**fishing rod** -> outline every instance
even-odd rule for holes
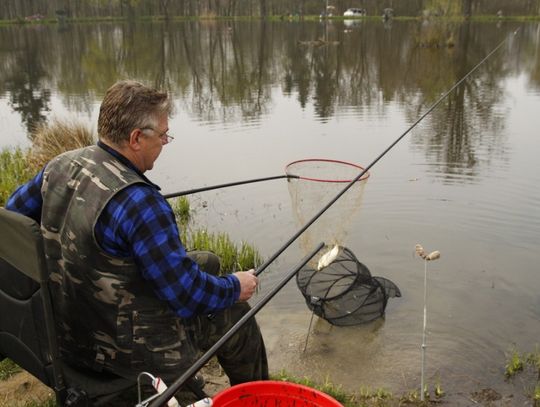
[[[382,158],[447,97],[452,92],[471,75],[505,43],[508,38],[504,38],[494,49],[448,90],[433,104],[411,125],[353,179],[332,199],[268,259],[260,266],[256,270],[254,274],[258,276],[323,214],[344,194],[358,181]],[[213,355],[219,348],[216,343],[210,350],[205,353],[201,359],[195,363],[189,371],[190,375],[184,374],[155,401],[149,407],[158,407],[170,399],[173,395],[187,379],[197,372]],[[513,32],[513,35],[517,35],[519,28]],[[312,258],[320,249],[311,254]],[[286,280],[280,287],[285,286]],[[203,357],[205,361],[200,363]],[[231,330],[239,324],[237,323]],[[243,320],[248,320],[243,318],[239,322]],[[209,354],[212,349],[212,355]],[[193,368],[197,365],[197,369]],[[229,337],[227,332],[226,336]],[[302,267],[301,265],[298,270]]]
[[[240,319],[202,356],[181,376],[172,384],[158,397],[154,400],[150,407],[158,407],[164,405],[178,390],[186,381],[194,375],[210,360],[223,344],[233,336],[239,329],[277,294],[296,274],[304,266],[325,246],[324,242],[321,242],[305,257],[299,262],[295,268],[291,271],[269,292]]]
[[[246,184],[266,181],[286,178],[291,179],[297,179],[301,177],[294,175],[288,175],[282,175],[267,177],[246,180],[227,183],[204,187],[187,190],[168,194],[163,195],[165,199],[177,197],[202,192],[223,188]]]

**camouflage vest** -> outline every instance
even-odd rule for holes
[[[42,224],[48,266],[51,271],[51,284],[61,352],[63,357],[73,362],[86,365],[100,371],[104,366],[113,371],[118,367],[132,369],[143,369],[149,357],[147,353],[164,352],[179,347],[185,334],[184,330],[165,302],[159,300],[131,258],[121,258],[113,257],[102,250],[97,243],[94,234],[94,227],[105,206],[116,193],[132,184],[145,182],[140,176],[97,145],[61,154],[46,166],[42,190],[43,201]],[[177,348],[173,353],[176,364],[181,356]],[[189,346],[180,353],[196,353]],[[169,337],[164,339],[155,333],[167,333]]]

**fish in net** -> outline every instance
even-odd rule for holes
[[[372,276],[368,268],[357,259],[350,249],[340,246],[336,246],[332,248],[328,247],[324,254],[315,262],[309,263],[297,273],[296,279],[297,285],[305,299],[307,306],[316,315],[333,325],[342,326],[350,326],[370,322],[384,315],[388,299],[394,297],[401,297],[401,293],[398,287],[391,281],[382,277]],[[326,258],[323,256],[330,256],[330,260]]]

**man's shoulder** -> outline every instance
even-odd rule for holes
[[[135,204],[146,204],[152,203],[156,205],[160,205],[166,202],[162,194],[155,188],[151,185],[142,181],[130,184],[123,188],[115,194],[115,199],[121,201],[129,201]]]

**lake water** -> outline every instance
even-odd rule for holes
[[[342,21],[325,24],[318,22],[232,22],[108,24],[0,27],[0,118],[3,128],[0,147],[29,146],[28,130],[39,121],[57,117],[74,117],[95,128],[99,104],[105,90],[119,78],[132,78],[171,90],[177,110],[169,126],[176,140],[166,147],[150,176],[166,193],[233,181],[284,174],[286,163],[305,158],[327,158],[368,165],[419,118],[444,93],[504,40],[500,48],[371,169],[361,200],[331,209],[262,274],[260,296],[273,287],[303,256],[309,245],[332,238],[339,228],[341,241],[376,275],[390,279],[400,287],[403,297],[389,301],[385,318],[366,325],[341,328],[316,319],[304,350],[311,315],[294,282],[289,283],[257,316],[267,342],[271,368],[330,381],[357,392],[361,386],[384,387],[395,393],[418,388],[420,380],[424,276],[424,262],[414,255],[415,244],[420,243],[429,251],[440,250],[442,259],[428,264],[426,378],[431,388],[439,382],[453,405],[471,405],[470,392],[492,387],[521,406],[535,381],[525,374],[511,382],[504,381],[504,367],[511,349],[533,353],[540,337],[540,204],[538,156],[540,152],[540,25],[536,23],[457,23]],[[279,180],[196,194],[191,199],[198,225],[229,233],[234,240],[251,242],[268,258],[301,227],[298,211],[315,211],[326,203],[310,200],[301,209],[290,193],[287,181]]]

